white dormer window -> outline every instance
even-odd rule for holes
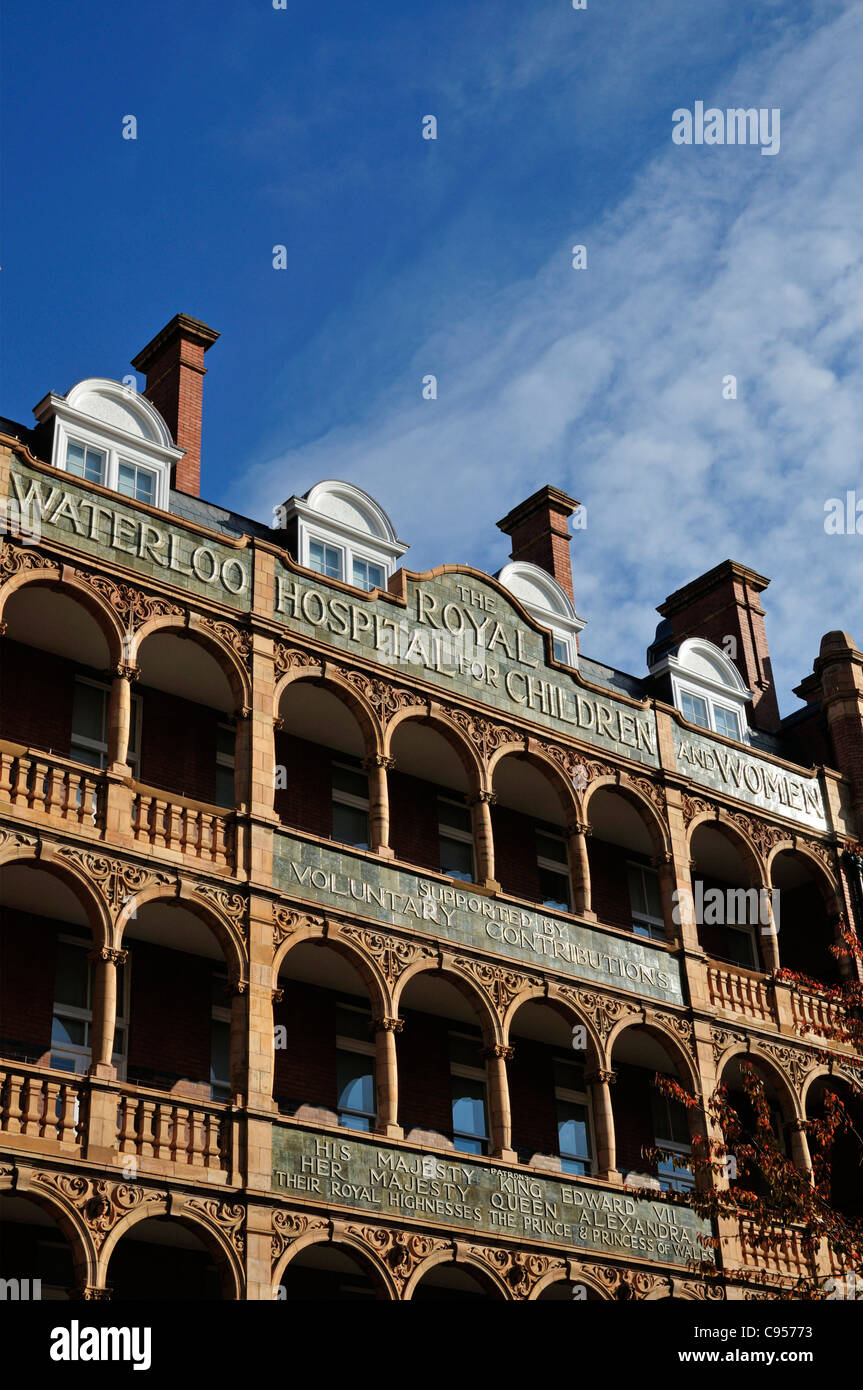
[[[687,722],[705,730],[737,741],[748,742],[746,704],[752,697],[736,667],[726,653],[712,643],[703,638],[689,638],[670,650],[651,667],[651,674],[658,675],[666,673],[670,674],[673,703]]]
[[[131,387],[105,379],[89,379],[76,384],[65,397],[49,394],[34,410],[40,423],[54,421],[52,463],[55,468],[112,490],[133,501],[166,510],[169,504],[171,469],[184,453],[174,445],[167,425],[153,405]]]
[[[385,588],[407,546],[398,539],[390,519],[377,502],[352,484],[331,480],[316,484],[305,497],[292,497],[282,506],[275,509],[277,529],[297,525],[296,550],[298,563],[328,578],[339,580],[367,592]]]
[[[516,561],[505,566],[497,576],[499,582],[513,594],[537,623],[551,632],[554,659],[562,665],[577,667],[577,634],[585,627],[585,621],[578,616],[568,595],[552,576],[540,567],[526,562]]]

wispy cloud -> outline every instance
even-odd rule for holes
[[[668,592],[729,555],[773,577],[765,602],[780,697],[789,708],[789,690],[810,667],[824,630],[855,625],[863,571],[863,538],[825,536],[824,501],[857,485],[863,498],[859,453],[863,429],[863,233],[860,212],[863,148],[859,139],[859,76],[863,54],[863,4],[814,8],[806,32],[784,26],[775,5],[775,32],[708,92],[692,77],[689,102],[781,108],[781,152],[766,159],[754,148],[672,146],[671,107],[662,83],[654,79],[641,117],[663,132],[623,198],[588,227],[579,224],[574,174],[571,219],[538,272],[469,303],[457,302],[355,420],[304,446],[260,460],[244,481],[243,506],[266,516],[283,496],[328,475],[351,478],[379,498],[413,548],[406,559],[416,568],[460,560],[498,569],[507,556],[493,521],[540,483],[553,480],[587,504],[589,525],[572,543],[577,606],[589,622],[583,645],[592,656],[640,672],[660,602]],[[520,64],[506,51],[488,62],[490,88],[538,79],[536,52]],[[573,271],[568,248],[575,240],[588,245],[588,270]],[[438,400],[420,399],[419,380],[428,371],[439,377]],[[722,380],[737,376],[738,400],[723,400]]]

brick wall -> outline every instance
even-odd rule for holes
[[[337,1102],[336,1044],[336,1006],[338,996],[332,991],[289,979],[279,979],[279,985],[284,991],[283,1001],[274,1005],[274,1024],[286,1028],[286,1047],[275,1051],[274,1098],[294,1110],[301,1103],[335,1110]]]
[[[592,909],[596,912],[600,922],[626,929],[632,929],[632,910],[628,885],[627,862],[641,860],[639,856],[619,846],[588,836],[587,843],[592,895]]]
[[[452,1099],[450,1078],[449,1031],[454,1025],[446,1019],[412,1010],[403,1010],[404,1025],[402,1033],[397,1036],[399,1071],[399,1122],[407,1131],[412,1128],[431,1130],[452,1137]]]
[[[282,823],[324,837],[330,837],[332,833],[332,752],[322,746],[296,737],[286,732],[277,732],[275,738],[275,762],[286,769],[286,787],[275,790],[274,808]]]
[[[183,952],[165,949],[146,942],[130,941],[130,1019],[127,1076],[143,1084],[168,1089],[178,1080],[209,1084],[211,1023],[211,977],[217,962]]]
[[[0,1053],[8,1056],[31,1057],[45,1065],[49,1063],[56,963],[57,926],[54,921],[2,906],[0,910]]]
[[[540,901],[540,892],[535,831],[535,820],[505,807],[492,806],[492,816],[495,850],[495,873],[504,893],[533,901]]]
[[[654,1138],[650,1099],[650,1081],[653,1075],[648,1069],[621,1063],[615,1065],[616,1080],[612,1088],[612,1098],[616,1137],[617,1165],[619,1169],[640,1172],[650,1172],[650,1166],[640,1152],[642,1147],[653,1147]]]
[[[142,722],[140,780],[144,783],[187,798],[213,803],[215,796],[216,784],[216,726],[226,716],[199,704],[143,686],[136,687],[135,692],[142,700]]]
[[[75,664],[60,657],[4,638],[2,658],[0,662],[0,738],[64,756],[69,756],[71,732],[73,689]]]
[[[556,1105],[554,1096],[553,1049],[539,1042],[513,1037],[515,1056],[508,1064],[508,1071],[512,1124],[512,1143],[515,1150],[525,1150],[527,1159],[535,1153],[554,1155],[558,1152]]]
[[[394,771],[388,774],[390,805],[390,844],[397,858],[434,871],[440,871],[440,857],[437,794],[437,787],[426,781]]]

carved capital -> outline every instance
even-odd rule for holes
[[[513,1061],[515,1053],[514,1046],[497,1043],[487,1048],[482,1051],[482,1056],[487,1059],[501,1059],[505,1061]]]
[[[125,663],[121,662],[113,667],[113,673],[116,677],[127,680],[131,683],[137,681],[140,677],[141,671],[139,666],[133,663]]]
[[[479,790],[467,796],[466,801],[468,806],[472,806],[476,804],[486,804],[489,806],[496,804],[497,798],[496,792],[488,790]]]
[[[614,1085],[618,1076],[615,1071],[607,1069],[597,1069],[592,1072],[584,1076],[585,1084],[590,1085]]]
[[[393,770],[395,766],[395,758],[378,753],[375,753],[364,758],[361,764],[364,770],[369,771],[375,768],[380,768],[387,772]]]
[[[87,960],[93,963],[105,962],[117,966],[125,965],[128,958],[128,950],[106,947],[100,947],[87,952]]]

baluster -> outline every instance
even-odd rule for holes
[[[167,846],[167,803],[161,799],[153,798],[152,844],[157,847],[163,848]]]
[[[21,1132],[22,1107],[21,1108],[22,1091],[24,1080],[23,1076],[9,1073],[6,1080],[6,1102],[3,1114],[3,1128],[6,1133],[17,1134]]]
[[[222,1117],[215,1114],[207,1114],[206,1119],[206,1167],[211,1168],[221,1168],[221,1139]]]
[[[28,804],[28,789],[30,762],[25,756],[17,759],[16,777],[12,800],[14,805],[22,806]]]
[[[0,799],[7,800],[11,797],[13,778],[14,756],[3,750],[0,754]]]
[[[154,1153],[154,1139],[153,1132],[155,1105],[154,1101],[144,1100],[140,1103],[139,1114],[139,1147],[138,1151],[141,1157],[152,1157]]]
[[[24,1088],[22,1133],[26,1135],[38,1135],[40,1131],[42,1114],[43,1098],[41,1081],[29,1075],[25,1081]]]
[[[172,1158],[171,1147],[172,1115],[172,1109],[170,1105],[160,1102],[156,1107],[155,1156],[160,1159],[164,1158],[168,1159]]]
[[[59,1082],[47,1079],[44,1085],[43,1104],[41,1120],[40,1135],[46,1138],[58,1138],[62,1142],[63,1138],[62,1121],[62,1096],[63,1088]]]
[[[137,1153],[136,1121],[137,1101],[135,1097],[129,1096],[122,1096],[120,1104],[121,1113],[120,1136],[120,1151],[124,1153]]]
[[[202,1112],[191,1108],[189,1113],[190,1135],[189,1155],[191,1165],[199,1167],[204,1165],[204,1129]]]

